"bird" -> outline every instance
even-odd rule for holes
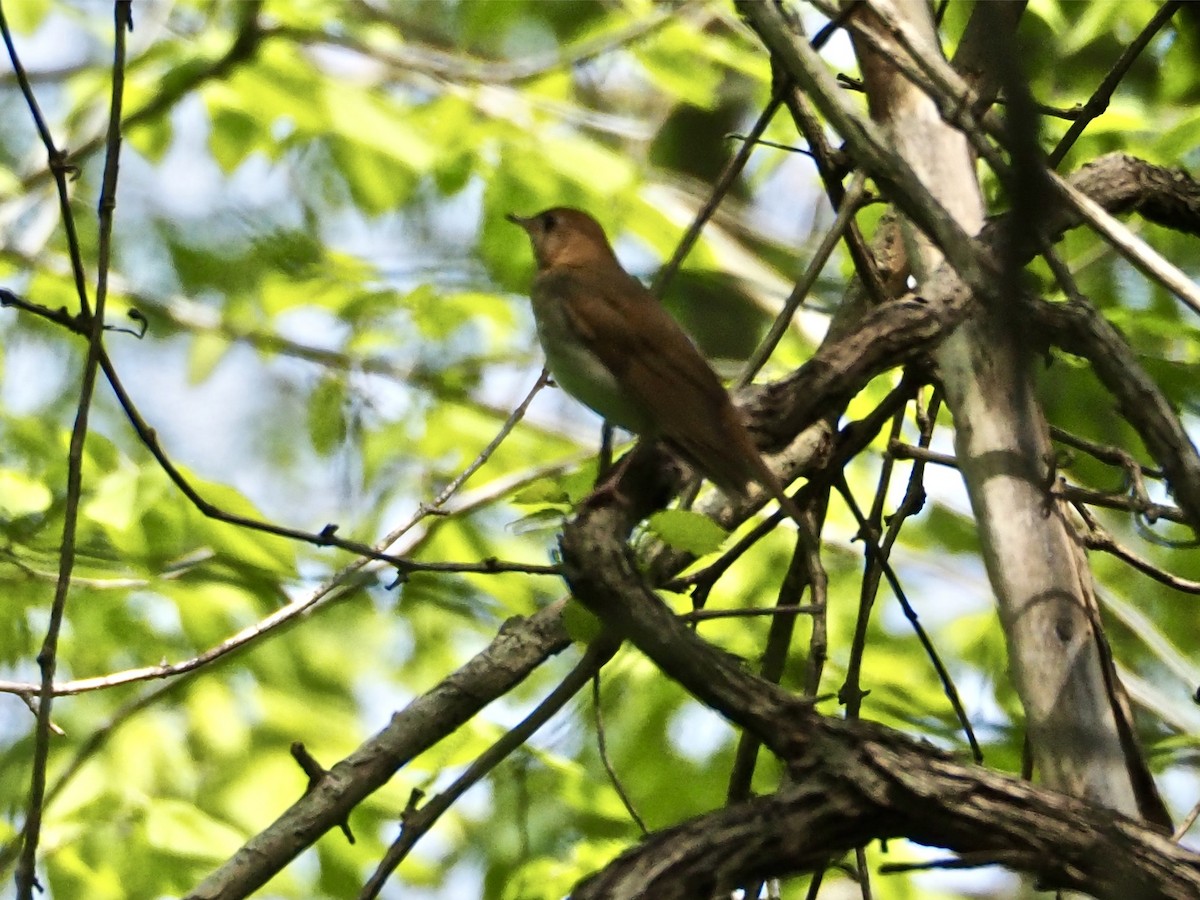
[[[760,455],[737,408],[711,366],[675,319],[642,283],[623,269],[601,225],[590,214],[570,207],[555,207],[527,217],[511,213],[505,217],[528,233],[537,269],[530,295],[538,335],[550,373],[558,385],[609,422],[645,438],[663,441],[725,493],[744,498],[751,483],[758,483],[776,499],[787,514],[803,527],[800,510]]]

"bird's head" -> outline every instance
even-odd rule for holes
[[[530,217],[524,217],[509,213],[506,218],[524,229],[530,238],[539,271],[562,265],[612,264],[616,262],[616,257],[600,225],[588,214],[574,208],[556,207]]]

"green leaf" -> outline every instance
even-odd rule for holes
[[[573,641],[586,643],[600,636],[603,630],[603,626],[600,620],[584,606],[572,597],[563,609],[563,624]]]
[[[209,150],[224,173],[231,173],[255,150],[264,145],[264,135],[260,123],[245,111],[210,104],[211,124],[209,142]]]
[[[438,152],[420,131],[412,127],[398,111],[397,106],[381,96],[367,90],[352,88],[341,82],[329,82],[324,100],[330,115],[332,132],[343,136],[361,148],[388,158],[394,167],[398,162],[411,172],[423,174],[431,170],[438,159]]]
[[[570,493],[558,478],[543,478],[535,481],[519,491],[512,498],[512,502],[521,505],[544,505],[548,504],[563,505],[569,504],[572,500]]]
[[[132,146],[150,161],[157,164],[161,162],[170,146],[174,136],[174,130],[169,119],[160,119],[142,124],[141,127],[130,129],[126,138]]]
[[[417,177],[406,168],[397,166],[394,156],[361,145],[342,136],[334,136],[329,139],[329,146],[336,165],[355,203],[371,214],[381,214],[399,207],[409,198],[417,183]]]
[[[636,56],[654,83],[677,98],[694,106],[707,109],[716,105],[723,72],[716,66],[696,65],[698,37],[682,26],[665,28],[657,40],[647,43],[638,50]]]
[[[82,511],[88,518],[115,532],[124,532],[139,518],[137,490],[138,473],[132,467],[123,467],[104,476],[95,490],[83,506]]]
[[[569,509],[586,497],[594,489],[597,475],[597,467],[594,461],[590,461],[585,464],[564,473],[558,473],[532,481],[513,496],[512,501],[517,504],[534,506],[544,504],[550,505],[560,510]]]
[[[0,471],[0,516],[11,518],[43,512],[51,505],[53,494],[46,485],[18,471],[5,469]]]
[[[331,375],[322,379],[312,394],[308,408],[308,427],[310,439],[315,450],[323,456],[328,456],[339,448],[347,437],[347,423],[345,413],[347,401],[345,380],[337,375]]]
[[[660,511],[651,516],[647,523],[650,530],[671,547],[697,555],[702,555],[717,550],[730,533],[709,518],[699,513],[688,510],[671,509]]]
[[[197,335],[190,345],[188,359],[188,378],[190,384],[197,384],[206,380],[229,351],[231,347],[230,342],[222,336],[211,332],[205,332]]]
[[[32,35],[40,26],[51,7],[51,0],[22,0],[22,2],[9,4],[10,8],[6,8],[5,12],[9,23],[14,33],[24,36]]]
[[[161,799],[151,802],[145,819],[146,833],[149,846],[194,858],[217,861],[228,857],[243,843],[243,836],[237,831],[205,814],[191,803],[169,799]]]

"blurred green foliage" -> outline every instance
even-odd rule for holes
[[[540,360],[524,298],[533,265],[523,236],[503,215],[566,204],[596,212],[633,270],[646,277],[668,256],[721,169],[769,96],[769,67],[759,46],[725,3],[573,2],[182,2],[136,5],[116,228],[114,322],[136,308],[151,324],[146,339],[109,335],[116,367],[172,457],[207,499],[227,510],[371,542],[405,522],[478,455],[537,376]],[[306,786],[287,749],[299,740],[328,767],[485,645],[506,618],[533,612],[564,590],[549,576],[416,575],[396,589],[378,569],[290,627],[189,675],[59,699],[41,873],[50,898],[150,898],[183,893],[282,812]],[[103,386],[86,454],[79,549],[58,663],[60,681],[192,658],[330,580],[348,555],[212,521],[192,507],[158,467]],[[579,700],[447,815],[393,879],[408,896],[555,898],[639,837],[598,759],[590,701]],[[0,658],[5,679],[32,681],[54,583],[82,348],[58,327],[10,309],[0,314]],[[666,301],[712,357],[746,358],[831,217],[804,157],[762,147],[680,274]],[[599,425],[550,389],[440,517],[425,518],[399,545],[419,560],[548,562],[565,497],[587,492]],[[924,512],[907,525],[893,561],[964,695],[992,766],[1019,771],[1022,729],[969,513],[953,475],[938,474]],[[736,737],[634,652],[623,651],[605,672],[602,698],[610,758],[651,829],[721,806]],[[86,261],[94,260],[111,23],[97,5],[24,1],[5,7],[29,68],[60,145],[78,154],[73,204]],[[1189,788],[1198,625],[1189,600],[1106,558],[1094,560],[1102,594],[1121,604],[1111,634],[1121,666],[1147,686],[1137,694],[1156,764]],[[352,815],[356,845],[333,833],[268,887],[270,897],[352,897],[392,839],[411,788],[442,788],[561,678],[573,650],[409,766]],[[1170,165],[1200,166],[1200,28],[1190,12],[1155,41],[1069,157],[1071,167],[1114,148]],[[0,82],[1,283],[48,308],[77,307],[44,159],[12,77]],[[1172,299],[1143,282],[1089,233],[1074,232],[1061,245],[1084,290],[1127,336],[1192,426],[1200,403],[1200,330]],[[1063,109],[1084,101],[1157,4],[1033,2],[1023,27],[1035,96]],[[863,714],[959,749],[965,744],[920,644],[888,598],[871,624]],[[1089,371],[1073,359],[1046,360],[1041,391],[1054,424],[1145,456]],[[842,683],[863,567],[852,518],[835,502],[827,529],[830,653],[822,690]],[[0,702],[0,841],[10,841],[23,820],[32,744],[29,712],[9,693]],[[709,608],[770,604],[792,548],[779,533],[755,546],[720,582]],[[1196,551],[1146,542],[1124,515],[1101,512],[1104,524],[1162,567],[1198,579]],[[648,525],[659,540],[701,554],[729,544],[688,513],[668,513]],[[765,619],[705,622],[702,633],[753,662],[763,649]],[[1120,489],[1124,473],[1073,453],[1063,472],[1095,489]],[[1155,246],[1197,276],[1194,239],[1146,227]],[[772,372],[802,360],[820,334],[818,316],[784,341]],[[892,875],[874,888],[882,898],[935,895],[944,883]],[[835,308],[849,263],[836,256],[808,305]],[[862,499],[877,480],[882,441],[848,471]],[[882,378],[851,404],[851,415],[867,412],[891,386]],[[951,3],[945,30],[952,44],[970,7]],[[780,115],[766,137],[795,144],[792,126]],[[764,758],[754,784],[768,791],[780,775]],[[803,683],[803,648],[786,672],[789,687]],[[836,66],[849,67],[850,55],[835,41]],[[1067,126],[1047,118],[1048,141]]]

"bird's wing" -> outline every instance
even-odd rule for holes
[[[658,434],[677,447],[701,471],[724,488],[740,492],[748,480],[757,480],[762,462],[718,377],[678,323],[642,284],[621,269],[566,268],[543,274],[543,289],[554,292],[562,304],[569,325],[611,372],[629,399],[643,408]]]

